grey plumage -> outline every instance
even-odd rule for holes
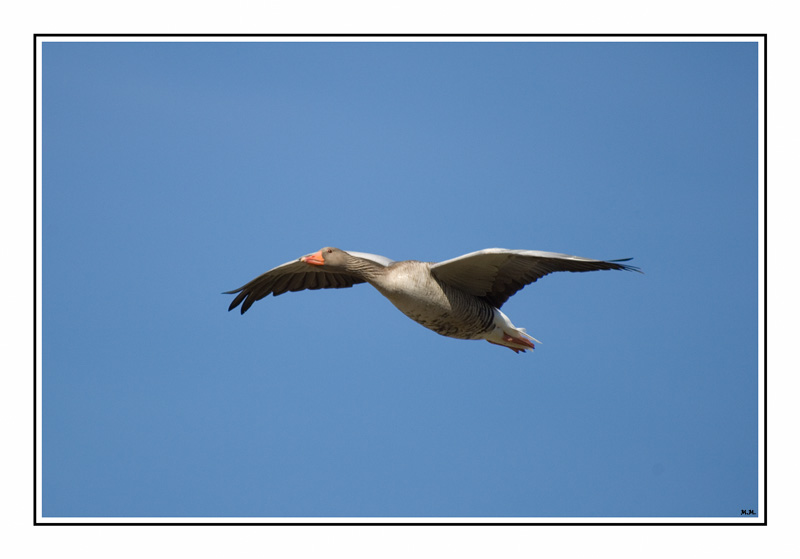
[[[309,289],[344,288],[367,282],[372,285],[406,315],[420,324],[445,336],[463,339],[482,339],[508,347],[516,352],[534,348],[533,339],[521,328],[515,327],[499,309],[514,294],[529,284],[548,274],[561,271],[578,272],[605,270],[623,270],[641,272],[637,267],[620,263],[631,259],[603,261],[557,253],[526,250],[486,249],[437,263],[410,261],[395,262],[382,256],[327,247],[317,252],[274,268],[237,289],[224,293],[236,295],[228,310],[232,310],[241,304],[241,314],[245,313],[255,302],[270,294],[277,296],[285,292]]]

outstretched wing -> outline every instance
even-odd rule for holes
[[[229,311],[234,309],[241,304],[242,315],[251,307],[253,303],[271,294],[275,296],[288,292],[332,288],[346,288],[359,283],[364,283],[364,280],[343,272],[326,271],[324,266],[318,266],[310,265],[298,259],[286,263],[272,269],[259,276],[238,289],[226,292],[223,294],[237,294],[229,307]],[[353,256],[368,259],[387,267],[393,261],[385,257],[366,253],[346,251]]]
[[[631,259],[603,261],[550,252],[527,250],[512,250],[493,248],[467,254],[432,265],[430,270],[437,279],[485,300],[494,306],[499,308],[514,294],[525,286],[548,274],[561,271],[580,272],[603,270],[626,270],[642,272],[636,267],[620,263]]]

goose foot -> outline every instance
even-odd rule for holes
[[[502,337],[502,341],[507,343],[496,342],[491,340],[486,340],[490,343],[508,348],[517,353],[529,349],[533,350],[535,346],[533,342],[525,338],[512,336],[506,333],[504,333]],[[525,346],[524,348],[515,347],[509,344]]]

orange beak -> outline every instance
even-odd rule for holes
[[[310,255],[304,256],[300,258],[301,261],[311,265],[318,265],[320,266],[325,264],[325,262],[322,254],[322,250]]]

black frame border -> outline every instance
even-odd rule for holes
[[[529,34],[521,33],[499,34],[463,34],[459,33],[427,34],[404,33],[400,34],[341,33],[305,34],[299,33],[277,34],[194,34],[142,33],[128,34],[78,33],[34,33],[33,39],[33,327],[33,526],[40,526],[767,526],[768,473],[767,462],[768,449],[767,438],[768,404],[767,375],[767,324],[767,271],[768,267],[767,248],[767,161],[768,125],[767,62],[767,33],[653,34],[621,33],[597,34]],[[37,358],[38,354],[37,245],[38,241],[37,198],[38,125],[37,112],[37,79],[40,61],[37,56],[39,37],[138,38],[145,37],[164,38],[168,37],[213,38],[227,37],[236,38],[326,37],[335,38],[385,38],[389,37],[448,38],[502,38],[506,37],[559,38],[757,38],[763,39],[763,116],[763,163],[764,196],[763,201],[763,237],[764,277],[764,294],[763,307],[764,317],[763,340],[764,362],[764,418],[763,425],[764,453],[764,510],[758,513],[763,522],[742,523],[738,522],[493,522],[244,522],[134,522],[130,521],[112,522],[47,522],[38,520],[37,465],[37,414]]]

